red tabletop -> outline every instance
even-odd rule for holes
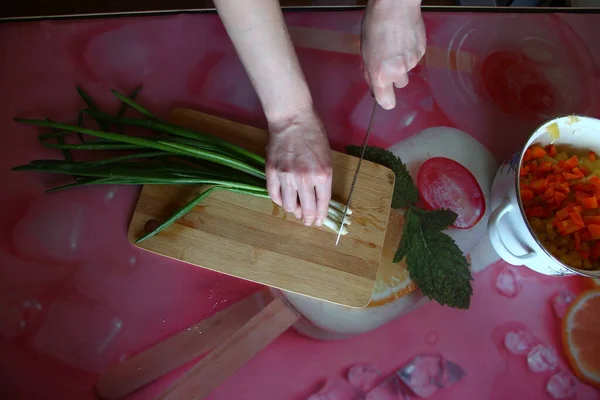
[[[182,105],[263,127],[266,123],[256,96],[217,15],[175,15],[171,16],[0,24],[1,139],[0,175],[5,189],[0,191],[0,395],[8,399],[94,399],[92,387],[99,372],[259,289],[255,285],[140,251],[127,242],[126,231],[138,189],[108,186],[46,194],[42,192],[59,178],[8,171],[13,166],[34,159],[56,157],[58,152],[41,148],[32,128],[12,122],[15,116],[43,117],[72,122],[82,103],[74,90],[77,83],[110,108],[118,106],[110,94],[111,87],[126,93],[143,83],[140,102],[161,116],[173,106]],[[476,267],[472,305],[466,312],[431,303],[372,332],[341,341],[315,341],[290,329],[212,394],[210,399],[304,399],[316,392],[325,381],[345,383],[347,369],[358,363],[373,363],[387,376],[419,354],[437,354],[460,365],[467,374],[461,381],[432,395],[436,399],[546,399],[546,382],[557,371],[568,370],[560,345],[560,320],[554,313],[551,298],[557,291],[580,291],[580,278],[546,277],[518,267],[519,278],[502,291],[496,288],[509,267],[500,261]],[[499,161],[517,151],[533,128],[547,117],[571,112],[600,117],[600,45],[600,15],[427,13],[425,19],[428,35],[428,56],[410,75],[410,86],[397,91],[397,108],[377,114],[371,144],[390,147],[430,127],[453,127],[475,137]],[[362,78],[360,57],[333,45],[329,51],[298,47],[298,54],[333,147],[339,150],[363,136],[370,107],[367,88]],[[524,357],[509,353],[504,344],[506,332],[523,328],[559,353],[559,365],[554,372],[532,373]],[[302,12],[285,14],[289,25],[358,34],[361,12]],[[188,365],[132,395],[130,399],[150,399],[177,378]],[[600,391],[579,383],[575,399],[599,399]]]

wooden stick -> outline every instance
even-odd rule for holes
[[[218,343],[241,327],[253,316],[258,313],[271,298],[266,289],[238,302],[208,318],[172,336],[167,339],[111,368],[100,377],[96,384],[96,389],[101,398],[112,400],[119,399],[142,387],[178,367],[198,357],[214,348]]]
[[[228,337],[217,347],[163,393],[154,400],[196,400],[203,399],[244,365],[254,356],[279,336],[300,318],[299,314],[281,298],[275,298],[271,303],[234,333]]]

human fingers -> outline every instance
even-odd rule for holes
[[[287,177],[282,178],[280,177],[282,200],[284,210],[291,213],[296,211],[298,203],[298,194],[297,189],[294,183]]]
[[[266,170],[267,191],[272,201],[279,206],[283,206],[283,202],[281,192],[281,185],[277,171],[277,169],[273,166],[268,164]]]
[[[315,185],[316,203],[316,225],[319,226],[321,225],[327,216],[329,207],[329,203],[331,199],[332,183],[332,177],[330,173],[325,179]]]
[[[302,213],[302,218],[304,225],[309,226],[315,221],[316,215],[316,199],[314,182],[311,176],[305,176],[300,178],[300,181],[298,187],[298,195],[300,202]]]

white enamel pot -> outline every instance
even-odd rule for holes
[[[518,266],[523,265],[539,273],[546,275],[569,275],[578,274],[591,277],[600,277],[600,271],[593,271],[573,268],[561,262],[542,246],[528,222],[520,199],[519,172],[525,150],[532,144],[566,146],[587,151],[591,150],[600,155],[600,120],[583,116],[570,115],[557,118],[548,121],[536,129],[522,148],[509,160],[502,163],[494,179],[491,196],[491,213],[488,224],[488,232],[492,245],[500,257],[507,263]]]

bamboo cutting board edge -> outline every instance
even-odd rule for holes
[[[378,227],[362,227],[356,223],[349,228],[359,238],[359,228],[366,230],[365,237],[375,232],[377,239],[370,244],[373,248],[362,248],[358,245],[350,246],[346,244],[346,250],[355,252],[354,263],[365,263],[360,274],[356,275],[342,269],[328,268],[326,279],[318,271],[322,266],[267,249],[259,249],[247,254],[254,256],[256,252],[261,254],[262,259],[276,260],[280,259],[291,265],[303,265],[301,273],[295,270],[289,277],[281,266],[271,265],[275,269],[279,268],[280,274],[266,281],[260,272],[273,274],[271,270],[265,271],[261,267],[268,264],[255,263],[257,273],[241,276],[237,272],[235,263],[228,261],[229,266],[224,269],[216,259],[206,262],[194,262],[194,258],[202,258],[205,254],[198,254],[199,242],[189,242],[186,248],[181,248],[181,238],[171,237],[171,241],[165,239],[176,231],[184,231],[187,239],[200,236],[210,245],[218,246],[230,238],[200,233],[203,229],[196,229],[197,235],[188,235],[191,231],[185,225],[181,226],[176,223],[155,237],[134,245],[144,250],[217,272],[288,291],[297,293],[356,308],[365,307],[370,301],[383,248],[388,222],[394,182],[393,172],[387,168],[364,160],[361,175],[367,187],[381,187],[382,198],[378,199],[379,209],[367,214],[376,220]],[[176,108],[171,111],[171,122],[223,138],[225,134],[232,134],[232,142],[264,155],[264,142],[267,134],[264,130],[188,109]],[[153,186],[162,185],[148,185],[143,187],[132,218],[128,235],[132,243],[143,231],[145,222],[151,216],[139,212],[140,205],[146,206]],[[336,160],[338,170],[342,164],[345,171],[343,180],[348,181],[348,175],[353,174],[358,158],[334,151],[331,158]],[[296,279],[295,290],[286,285],[285,279]],[[343,289],[348,293],[343,293],[338,284],[338,279],[342,279],[347,286]],[[330,238],[325,238],[335,242],[335,233],[328,231]],[[347,196],[349,184],[341,190]],[[303,228],[302,229],[326,230],[326,228]],[[154,240],[162,236],[162,242]],[[377,196],[371,192],[364,195]],[[236,242],[237,247],[245,244]],[[351,239],[345,236],[342,241]],[[269,199],[262,199],[270,204]],[[238,194],[231,194],[235,196],[245,196]],[[208,252],[215,249],[209,247]]]

